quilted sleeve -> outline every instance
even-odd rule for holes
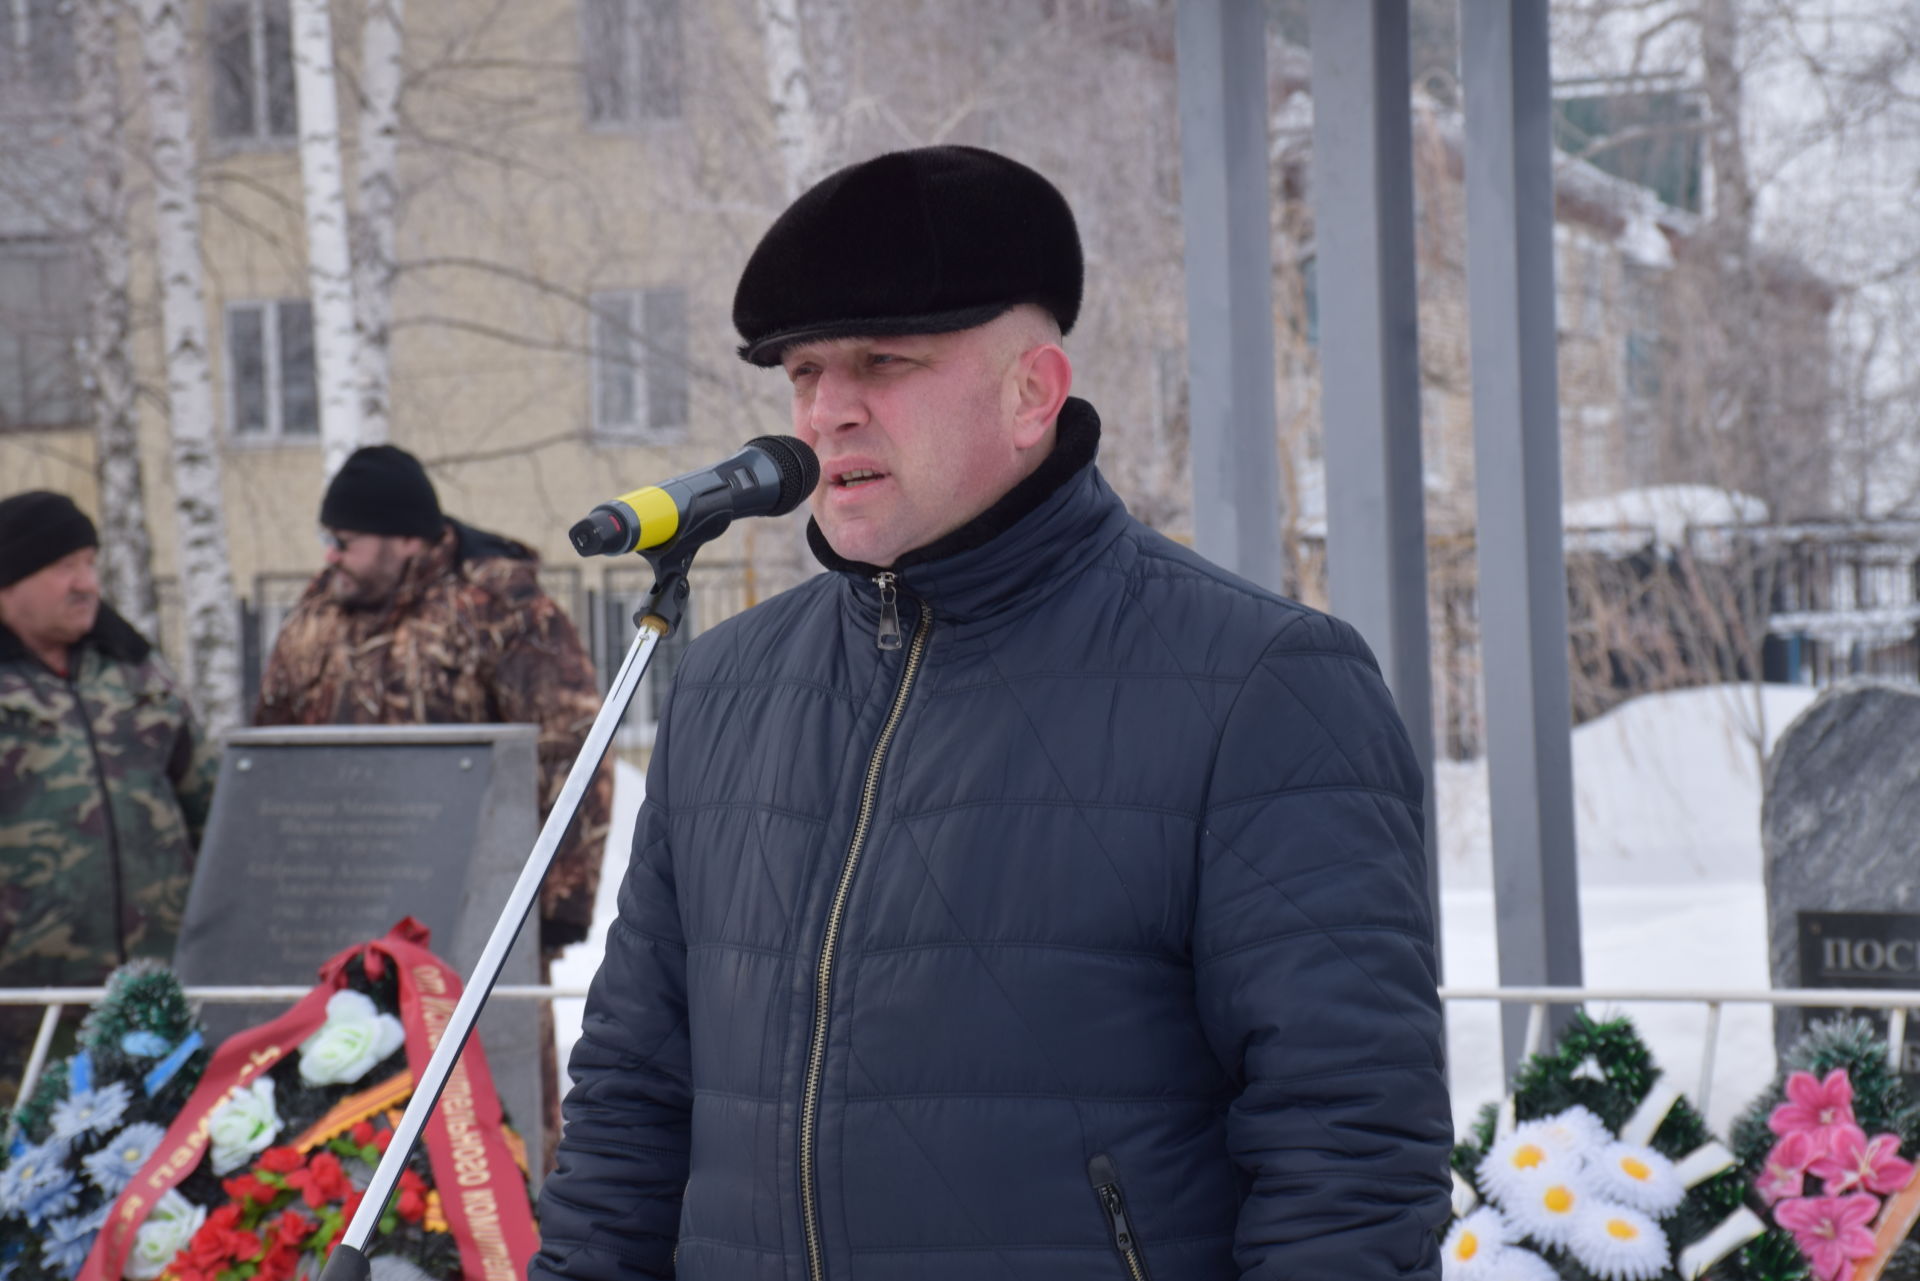
[[[603,962],[591,985],[581,1034],[570,1059],[571,1089],[563,1103],[564,1131],[555,1170],[545,1183],[538,1205],[543,1247],[529,1267],[529,1281],[603,1281],[671,1277],[681,1198],[689,1167],[690,1049],[686,1019],[685,946],[679,921],[664,809],[655,799],[664,795],[664,741],[659,743],[650,770],[648,796],[636,824],[632,858],[619,892],[617,918],[610,929]]]
[[[1308,616],[1284,629],[1248,677],[1222,729],[1201,838],[1195,932],[1196,993],[1208,1038],[1241,1087],[1227,1121],[1230,1151],[1248,1189],[1236,1230],[1235,1259],[1244,1277],[1268,1280],[1439,1278],[1437,1230],[1448,1216],[1450,1123],[1430,905],[1425,884],[1420,774],[1405,732],[1370,655],[1350,627],[1323,616]]]

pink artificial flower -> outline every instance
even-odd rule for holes
[[[1871,1195],[1856,1194],[1845,1196],[1804,1197],[1782,1201],[1773,1209],[1776,1221],[1793,1232],[1796,1244],[1820,1281],[1837,1281],[1852,1274],[1851,1261],[1875,1254],[1874,1236],[1864,1227],[1878,1212],[1880,1201]]]
[[[1775,1109],[1769,1120],[1769,1129],[1783,1138],[1794,1132],[1811,1132],[1822,1152],[1829,1148],[1832,1130],[1840,1126],[1852,1126],[1855,1122],[1852,1107],[1853,1090],[1845,1068],[1836,1068],[1822,1081],[1817,1081],[1809,1072],[1795,1072],[1789,1078],[1786,1089],[1790,1101]]]
[[[1849,1125],[1834,1128],[1826,1154],[1811,1162],[1807,1171],[1820,1179],[1828,1196],[1857,1191],[1870,1191],[1884,1195],[1900,1190],[1913,1178],[1913,1164],[1898,1157],[1899,1138],[1895,1135],[1883,1132],[1869,1140],[1858,1126]]]
[[[1811,1133],[1802,1131],[1789,1134],[1778,1142],[1769,1153],[1755,1187],[1767,1204],[1771,1205],[1786,1198],[1801,1197],[1803,1190],[1803,1179],[1809,1165],[1820,1153]]]

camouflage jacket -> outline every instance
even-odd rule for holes
[[[66,677],[51,671],[9,630],[0,625],[0,880],[0,986],[93,985],[133,955],[171,959],[216,775],[217,760],[170,671],[146,639],[103,603],[93,631],[74,648]]]
[[[330,595],[331,568],[317,574],[283,624],[267,666],[253,720],[258,725],[470,723],[531,723],[537,725],[542,819],[554,803],[601,702],[591,663],[567,614],[539,587],[536,556],[521,544],[451,522],[442,539],[408,565],[391,601],[382,609],[345,609]],[[542,889],[542,944],[547,952],[584,937],[591,920],[611,807],[611,764],[602,764]]]

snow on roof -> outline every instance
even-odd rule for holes
[[[1563,509],[1563,526],[1569,530],[1582,531],[1650,529],[1658,546],[1672,549],[1683,543],[1689,525],[1747,525],[1764,523],[1768,517],[1767,505],[1756,497],[1708,486],[1675,484],[1631,489],[1597,498],[1567,503]]]

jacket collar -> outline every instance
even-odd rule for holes
[[[1124,507],[1094,467],[1100,436],[1100,418],[1089,402],[1071,397],[1060,412],[1055,448],[1043,464],[979,517],[931,544],[903,555],[890,569],[906,593],[931,605],[937,620],[974,625],[1013,611],[1085,564],[1117,535],[1126,517]],[[878,590],[873,581],[884,569],[837,555],[815,522],[809,521],[808,540],[817,560],[850,580],[863,610],[877,612]]]
[[[135,664],[145,660],[151,651],[152,644],[103,600],[100,605],[94,626],[73,648],[90,647],[109,658]],[[26,660],[39,661],[17,635],[4,625],[0,623],[0,663]],[[77,670],[79,664],[73,663],[70,669]]]

